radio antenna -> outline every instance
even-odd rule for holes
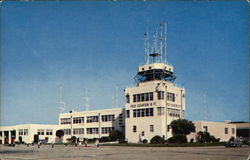
[[[65,109],[65,102],[63,102],[63,88],[64,87],[60,86],[60,101],[59,102],[55,102],[59,104],[59,107],[60,113],[63,113]]]

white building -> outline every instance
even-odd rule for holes
[[[189,140],[193,139],[195,143],[197,140],[197,133],[201,131],[202,132],[207,132],[211,134],[209,135],[213,135],[216,138],[220,138],[220,141],[227,141],[232,137],[236,138],[236,125],[234,124],[229,123],[225,122],[220,122],[202,121],[193,121],[193,122],[195,126],[195,132],[191,133],[187,136],[188,141],[191,141]]]
[[[95,138],[99,138],[107,136],[109,136],[109,132],[112,130],[117,130],[121,132],[122,133],[124,133],[124,109],[122,108],[116,108],[114,109],[97,110],[93,111],[77,112],[72,111],[68,113],[64,113],[59,115],[59,128],[63,130],[64,132],[63,142],[66,142],[69,137],[70,139],[73,135],[74,136],[81,139],[86,138],[90,139]]]
[[[22,125],[6,126],[0,126],[0,144],[10,144],[14,142],[20,142],[20,140],[25,143],[31,143],[36,142],[36,138],[38,141],[38,139],[46,143],[56,142],[55,141],[56,135],[56,131],[57,131],[59,126],[57,125],[37,124],[20,124]]]

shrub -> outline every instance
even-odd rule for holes
[[[186,136],[182,135],[175,135],[167,140],[169,141],[167,142],[172,143],[186,143],[187,141],[187,140]]]
[[[109,134],[110,139],[111,141],[115,141],[120,138],[121,138],[121,133],[117,130],[112,130]]]
[[[162,137],[161,138],[158,134],[157,136],[154,136],[150,141],[150,143],[154,144],[158,144],[163,143],[165,142]]]
[[[194,141],[193,137],[190,141],[190,143],[193,143]]]
[[[215,138],[212,134],[211,136],[209,132],[203,132],[201,131],[197,133],[197,142],[203,143],[207,143],[214,142],[212,143],[217,142],[221,141],[220,140],[219,138]]]
[[[148,142],[147,139],[143,139],[142,142],[144,144],[146,144]]]
[[[110,141],[110,137],[109,136],[106,136],[102,137],[98,140],[101,142],[109,142]]]
[[[230,137],[229,141],[234,141],[236,139],[233,137],[234,136]]]

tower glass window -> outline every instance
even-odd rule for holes
[[[167,100],[173,102],[175,102],[175,94],[173,93],[167,92]]]
[[[130,103],[130,97],[128,93],[126,96],[126,103]]]
[[[130,110],[126,110],[126,118],[130,118]]]
[[[159,91],[158,90],[157,95],[158,100],[164,100],[164,91]]]

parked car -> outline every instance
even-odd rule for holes
[[[236,139],[237,140],[232,141],[228,141],[225,146],[228,147],[241,147],[242,146],[242,142],[241,141]]]

